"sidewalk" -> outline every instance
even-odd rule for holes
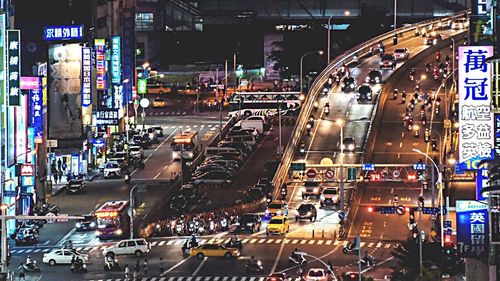
[[[67,177],[63,175],[61,179],[56,185],[53,181],[51,196],[55,196],[56,195],[63,190],[68,182]],[[84,176],[84,180],[90,182],[94,180],[100,176],[101,172],[97,169],[95,170],[89,170],[88,174]]]

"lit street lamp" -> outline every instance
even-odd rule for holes
[[[305,56],[312,54],[316,54],[323,55],[324,52],[321,50],[317,51],[315,51],[307,52],[301,56],[300,61],[300,93],[302,96],[303,84],[303,60]]]
[[[441,240],[441,247],[444,247],[444,223],[443,202],[443,185],[442,187],[443,181],[443,176],[441,171],[438,166],[433,159],[419,149],[413,148],[412,150],[424,156],[429,160],[431,161],[435,168],[438,172],[438,178],[436,184],[437,185],[439,190],[440,212],[440,222],[441,228],[440,232]]]
[[[340,164],[340,211],[343,212],[344,210],[344,166],[343,168],[344,160],[344,147],[343,138],[344,140],[343,133],[343,128],[345,124],[345,122],[341,119],[337,119],[336,123],[340,128],[340,159],[341,157]]]

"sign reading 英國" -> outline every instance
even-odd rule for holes
[[[480,255],[488,250],[489,238],[488,240],[489,227],[487,205],[483,203],[472,200],[456,200],[456,214],[457,236],[457,249],[460,254],[476,255]]]
[[[493,56],[493,46],[460,46],[458,50],[459,54],[458,64],[459,70],[459,81],[458,85],[459,103],[459,155],[460,163],[473,159],[491,159],[493,155],[494,141],[494,136],[493,132],[494,124],[493,115],[491,110],[490,79],[491,66],[486,62],[486,58]]]

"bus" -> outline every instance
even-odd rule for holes
[[[129,233],[130,225],[130,218],[128,214],[129,205],[129,201],[110,201],[103,204],[95,213],[96,218],[97,222],[97,228],[95,232],[97,238],[102,239],[107,239],[124,238],[128,237]]]
[[[181,154],[183,159],[192,160],[199,154],[200,142],[198,136],[198,131],[184,131],[174,136],[171,144],[172,154],[172,158],[175,162],[175,160],[181,160]]]
[[[249,116],[253,115],[266,116],[273,116],[278,114],[278,108],[281,108],[281,113],[284,115],[298,114],[301,105],[300,92],[237,92],[232,95],[229,100],[229,117],[236,117],[240,115]]]

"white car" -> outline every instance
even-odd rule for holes
[[[328,276],[324,269],[320,268],[311,268],[306,275],[305,278],[306,281],[326,281],[328,280]]]
[[[455,30],[458,30],[467,28],[469,25],[469,21],[467,19],[463,18],[462,19],[458,19],[453,21],[451,25],[451,28]]]
[[[320,203],[321,207],[330,204],[334,205],[339,203],[340,199],[338,191],[338,189],[334,187],[331,187],[324,189],[320,197]]]
[[[84,263],[88,263],[89,261],[89,256],[85,254],[82,254],[73,249],[57,249],[43,255],[43,260],[42,258],[43,263],[47,263],[52,266],[58,264],[71,264],[73,257],[77,257],[81,259]]]
[[[107,247],[103,250],[103,256],[112,255],[112,254],[119,255],[134,255],[137,257],[139,257],[146,253],[149,253],[151,246],[145,239],[129,239],[127,240],[122,240],[118,242],[114,245]]]
[[[406,48],[399,48],[394,51],[394,54],[393,54],[396,60],[404,60],[408,59],[409,55],[409,50]]]
[[[139,146],[130,146],[129,151],[130,156],[134,158],[141,158],[141,160],[144,156],[144,153],[142,148]]]
[[[105,166],[104,169],[104,178],[119,177],[121,177],[121,169],[117,161],[108,161]]]

